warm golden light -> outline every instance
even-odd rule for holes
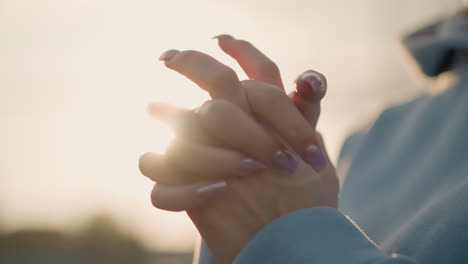
[[[150,247],[168,250],[191,250],[195,232],[185,214],[167,213],[153,209],[148,198],[153,184],[139,173],[137,163],[139,155],[147,151],[163,152],[172,137],[171,132],[160,123],[146,116],[145,107],[148,102],[164,101],[188,108],[197,106],[209,98],[204,92],[183,77],[167,69],[157,61],[159,54],[168,49],[197,49],[211,54],[239,71],[239,67],[219,50],[211,36],[228,33],[251,41],[279,64],[286,86],[291,90],[294,77],[309,68],[321,71],[328,77],[329,92],[324,102],[323,113],[319,126],[325,137],[332,156],[336,158],[341,141],[351,130],[364,124],[385,105],[415,92],[393,51],[394,40],[411,26],[421,23],[447,9],[445,1],[390,1],[288,1],[211,1],[109,1],[2,0],[0,11],[0,70],[0,114],[2,122],[0,165],[0,229],[13,230],[28,226],[50,227],[68,230],[76,228],[86,219],[105,208],[126,230],[137,235]]]

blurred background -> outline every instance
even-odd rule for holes
[[[410,77],[400,51],[398,40],[402,35],[427,23],[457,10],[461,5],[462,0],[365,0],[345,1],[289,0],[211,0],[185,1],[139,0],[133,1],[105,0],[0,0],[0,263],[190,263],[196,231],[184,213],[169,213],[153,209],[148,197],[153,183],[139,174],[137,163],[139,155],[147,151],[163,152],[172,135],[165,127],[147,117],[145,107],[150,101],[165,101],[186,107],[195,107],[209,98],[205,93],[184,78],[164,68],[157,58],[167,49],[197,49],[208,53],[236,69],[241,77],[246,78],[234,61],[221,52],[212,37],[223,32],[250,41],[272,58],[280,67],[286,87],[291,89],[294,78],[306,69],[316,69],[328,76],[329,92],[323,103],[323,112],[319,127],[324,135],[331,155],[335,158],[346,135],[372,120],[384,107],[407,100],[424,91],[427,81]]]

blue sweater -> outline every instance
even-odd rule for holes
[[[243,264],[325,263],[336,264],[382,264],[387,263],[418,264],[468,263],[468,19],[461,13],[430,26],[407,37],[404,42],[426,75],[435,76],[450,70],[457,78],[457,83],[442,94],[423,96],[405,104],[384,111],[368,132],[352,136],[344,144],[341,155],[352,160],[342,189],[339,210],[324,207],[304,209],[287,215],[275,220],[260,231],[239,254],[234,263]],[[203,264],[216,263],[203,244],[198,263]]]

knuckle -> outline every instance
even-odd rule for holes
[[[231,87],[233,83],[237,82],[237,76],[235,72],[231,69],[227,67],[223,67],[218,69],[210,75],[208,82],[212,85],[211,86],[217,89],[224,89],[227,87]]]
[[[172,178],[170,177],[168,177],[167,171],[163,170],[160,170],[156,171],[150,175],[149,174],[149,178],[155,182],[156,183],[169,184],[172,182]]]
[[[169,178],[168,172],[172,172],[174,168],[175,169],[179,167],[183,164],[185,150],[187,149],[187,144],[177,140],[172,142],[167,146],[165,154],[165,159],[167,168],[165,172],[158,173],[158,177],[159,181],[155,181],[161,183],[168,184],[173,183],[176,179],[175,180],[176,175],[171,175]]]
[[[230,103],[224,100],[212,100],[205,102],[198,110],[199,115],[202,120],[202,121],[216,123],[219,121],[223,122],[221,121],[225,120],[226,113],[229,111],[230,107]]]
[[[285,100],[289,100],[285,92],[279,88],[275,86],[266,86],[259,90],[259,92],[261,92],[260,96],[259,96],[262,101],[263,105],[268,108],[274,107],[280,104],[280,102],[284,101]]]
[[[161,160],[155,158],[153,153],[147,153],[143,155],[142,156],[139,161],[139,169],[141,173],[152,180],[156,182],[159,182],[162,174],[164,174],[165,167],[161,164]]]
[[[180,143],[177,142],[177,140],[172,140],[168,145],[166,149],[165,157],[166,161],[170,161],[177,152],[180,147]]]
[[[171,203],[170,199],[167,199],[170,197],[165,197],[161,192],[159,189],[160,184],[155,184],[150,195],[151,202],[154,207],[162,210],[178,212],[183,210],[183,208],[179,208]]]
[[[153,188],[151,192],[150,198],[151,200],[152,205],[156,208],[162,209],[164,207],[159,198],[159,194],[157,186],[159,186],[156,184]]]
[[[152,169],[151,163],[153,160],[149,158],[148,157],[152,154],[146,153],[139,158],[138,166],[140,171],[143,175],[147,176],[151,174],[153,170]]]
[[[165,177],[161,176],[161,174],[159,173],[154,173],[156,174],[152,175],[151,179],[155,181],[153,182],[160,183],[165,182]]]
[[[204,128],[211,132],[211,135],[221,136],[218,132],[224,130],[226,126],[226,122],[235,118],[236,118],[236,114],[234,112],[237,108],[231,103],[227,101],[223,100],[214,100],[214,101],[206,105],[206,109],[204,106],[201,110],[202,113],[200,117],[200,122]]]
[[[204,102],[196,111],[196,112],[201,119],[203,119],[211,112],[217,108],[219,104],[218,101],[219,100],[211,100]]]

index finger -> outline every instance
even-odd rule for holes
[[[263,81],[274,85],[284,89],[279,69],[277,65],[269,58],[248,41],[235,39],[235,38],[229,35],[220,35],[213,38],[218,39],[218,43],[221,49],[226,53],[236,60],[241,67],[250,79]]]
[[[198,51],[190,50],[183,51],[169,50],[161,55],[160,60],[164,61],[167,67],[176,71],[185,76],[197,84],[201,88],[209,92],[210,96],[214,99],[223,99],[228,100],[237,105],[246,111],[250,111],[245,93],[236,74],[232,69],[208,55]]]

